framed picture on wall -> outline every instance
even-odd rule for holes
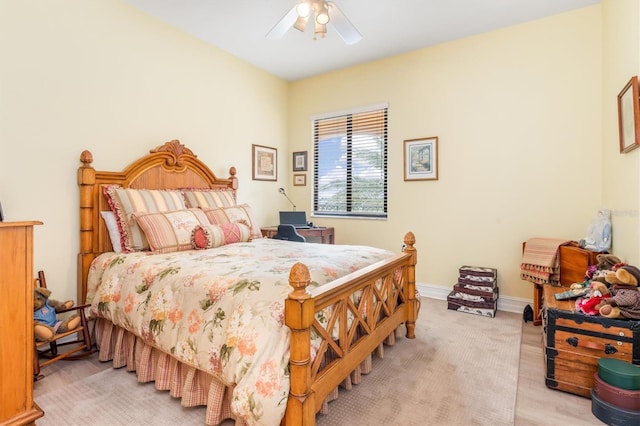
[[[620,153],[626,153],[640,146],[640,106],[638,84],[638,76],[633,76],[618,95],[617,99],[618,107],[619,137]]]
[[[293,152],[293,170],[294,172],[303,171],[307,171],[307,151],[301,151],[299,152]]]
[[[294,179],[294,186],[306,186],[306,174],[295,174],[293,175]]]
[[[277,181],[277,149],[269,147],[253,144],[252,147],[252,179],[254,180]]]
[[[404,140],[404,181],[421,180],[438,180],[438,137],[429,137],[427,138]]]

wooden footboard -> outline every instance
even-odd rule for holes
[[[315,417],[327,395],[335,388],[377,347],[401,324],[406,324],[406,338],[415,339],[415,322],[417,317],[418,303],[415,292],[415,267],[417,260],[414,235],[410,232],[405,235],[406,250],[402,254],[346,276],[318,289],[309,291],[310,276],[308,268],[302,263],[295,264],[291,270],[289,281],[294,290],[285,302],[285,323],[291,330],[290,359],[290,390],[285,418],[285,425],[315,425]],[[312,339],[320,342],[316,353],[311,356]],[[320,323],[318,317],[325,319]]]

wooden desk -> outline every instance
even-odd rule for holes
[[[295,229],[298,233],[306,238],[313,237],[320,238],[322,244],[334,244],[334,227],[311,227],[313,228],[299,229]],[[271,238],[277,234],[277,226],[270,227],[265,227],[261,228],[262,235],[266,238]]]

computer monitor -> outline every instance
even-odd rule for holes
[[[306,228],[310,228],[306,218],[306,212],[302,211],[279,211],[280,219],[280,224],[288,224],[292,225],[296,228],[301,229]]]

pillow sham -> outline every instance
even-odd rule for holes
[[[189,250],[193,249],[191,239],[194,228],[208,224],[208,220],[205,214],[199,209],[189,209],[166,212],[149,213],[141,212],[134,212],[133,216],[144,233],[152,251],[156,253],[166,253]]]
[[[210,223],[218,225],[235,222],[244,222],[251,228],[251,238],[254,239],[262,238],[262,233],[254,217],[251,207],[245,203],[237,206],[212,209],[203,209]]]
[[[243,223],[234,222],[220,225],[208,224],[195,227],[192,233],[191,241],[193,249],[203,249],[219,247],[228,244],[250,241],[250,227]]]
[[[116,217],[113,211],[101,211],[101,216],[105,222],[113,248],[113,250],[116,254],[122,252],[122,244],[120,231],[119,231],[117,222]]]
[[[184,197],[187,208],[218,208],[236,206],[235,191],[228,189],[183,189],[182,193]]]
[[[145,213],[164,212],[187,209],[181,191],[173,190],[126,189],[117,185],[108,185],[103,190],[116,217],[121,233],[121,245],[124,252],[149,250],[149,245],[144,235],[133,216],[137,212]]]

